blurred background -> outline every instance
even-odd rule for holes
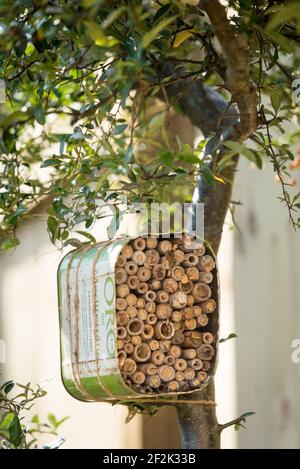
[[[299,234],[293,232],[286,209],[279,201],[280,187],[274,180],[274,173],[268,163],[261,172],[245,160],[241,159],[234,191],[234,226],[229,212],[218,257],[221,280],[221,338],[235,332],[239,337],[220,344],[219,364],[216,377],[218,421],[224,423],[250,410],[256,414],[247,420],[246,428],[236,432],[232,427],[222,433],[222,448],[296,448],[300,446],[300,404],[299,400],[300,378],[300,365],[292,362],[292,341],[300,337],[300,251]],[[61,428],[60,434],[66,438],[65,448],[178,448],[181,443],[174,409],[166,408],[151,418],[137,416],[129,424],[125,423],[127,412],[126,408],[101,404],[82,403],[69,396],[63,387],[60,376],[59,332],[57,298],[56,273],[61,256],[49,240],[45,224],[47,203],[46,199],[19,229],[21,244],[13,254],[0,254],[0,336],[2,348],[6,347],[6,357],[0,365],[1,381],[11,379],[22,383],[31,382],[45,385],[48,394],[35,405],[33,413],[38,413],[42,419],[50,411],[59,418],[70,416]],[[98,227],[98,239],[104,239],[106,228],[103,222]]]

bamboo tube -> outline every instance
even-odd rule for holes
[[[209,284],[212,282],[213,278],[213,274],[210,272],[200,271],[199,274],[199,281],[202,282]]]
[[[116,267],[124,267],[125,263],[126,263],[126,259],[124,255],[120,254],[119,255],[116,262]]]
[[[189,280],[186,274],[181,278],[181,284],[185,284],[189,283]]]
[[[173,366],[175,362],[175,357],[171,355],[167,355],[165,358],[165,364],[170,365],[168,366]]]
[[[188,366],[196,371],[200,371],[198,370],[202,369],[203,364],[201,360],[199,358],[195,358],[189,361],[188,362]]]
[[[116,309],[121,311],[122,309],[122,311],[126,309],[127,305],[127,303],[125,299],[123,298],[116,298]]]
[[[175,370],[173,367],[166,365],[161,365],[158,369],[158,374],[162,382],[169,382],[174,380],[175,376]]]
[[[206,250],[204,244],[200,243],[194,251],[197,256],[200,257],[204,255]]]
[[[146,267],[140,267],[137,272],[137,276],[140,281],[142,282],[146,282],[150,279],[151,275],[151,270]]]
[[[151,351],[149,345],[145,343],[141,343],[143,344],[138,345],[134,348],[133,357],[136,362],[145,362],[149,360],[151,356]]]
[[[206,372],[207,371],[211,368],[211,363],[208,361],[203,361],[202,364],[203,362],[202,370]]]
[[[130,340],[133,345],[136,346],[141,344],[142,342],[141,336],[137,335],[133,336],[131,336]]]
[[[155,338],[160,339],[170,339],[174,336],[175,332],[175,331],[174,327],[172,323],[168,321],[159,321],[154,325],[155,337]]]
[[[198,326],[203,327],[207,326],[209,322],[209,319],[207,315],[205,314],[201,314],[201,315],[196,318],[196,319]]]
[[[152,352],[151,357],[151,362],[158,366],[162,365],[164,362],[165,357],[164,353],[160,350],[156,350]]]
[[[134,374],[137,368],[136,362],[132,359],[130,358],[126,358],[123,365],[123,369],[124,373],[128,374],[129,375]]]
[[[171,345],[170,350],[170,355],[174,357],[175,358],[180,358],[182,354],[182,350],[180,346],[178,345],[173,345],[175,344]]]
[[[179,345],[183,343],[185,339],[184,333],[182,331],[178,330],[179,331],[175,331],[174,337],[172,339],[172,344]]]
[[[123,350],[119,350],[117,354],[118,359],[120,368],[123,368],[125,361],[127,357],[127,355],[125,351]]]
[[[150,289],[156,291],[161,289],[161,281],[156,279],[152,279],[149,283],[149,285]]]
[[[212,294],[211,289],[208,285],[202,282],[199,282],[194,285],[192,293],[196,301],[200,301],[202,302],[208,300]]]
[[[194,316],[194,311],[193,307],[189,306],[185,307],[182,311],[182,315],[185,320],[192,319]]]
[[[215,262],[211,255],[205,255],[201,257],[200,256],[198,266],[201,271],[210,272],[215,268]]]
[[[188,294],[187,297],[187,305],[190,306],[194,305],[195,301],[194,297],[192,295]]]
[[[175,281],[179,282],[183,278],[185,274],[185,270],[180,266],[174,266],[171,270],[171,276]]]
[[[169,299],[169,293],[167,293],[167,292],[163,290],[159,290],[157,293],[157,302],[162,303],[168,303]]]
[[[129,335],[133,336],[134,335],[140,335],[143,331],[144,326],[143,322],[140,319],[134,318],[130,320],[127,326],[127,330]]]
[[[137,262],[129,261],[125,264],[124,268],[128,275],[135,275],[137,273],[138,269],[138,265],[135,263]]]
[[[213,313],[216,309],[216,301],[214,299],[210,298],[210,299],[202,303],[201,306],[202,309],[205,314],[209,314]]]
[[[167,339],[162,339],[164,340],[159,340],[159,346],[160,350],[164,353],[169,353],[171,345],[171,341]]]
[[[175,374],[175,378],[177,382],[181,382],[185,380],[185,377],[184,372],[178,371],[176,371]]]
[[[199,378],[200,383],[202,383],[206,381],[208,377],[207,373],[204,371],[202,370],[197,373],[198,380]]]
[[[179,290],[183,291],[184,293],[189,294],[192,292],[193,288],[193,282],[188,280],[188,281],[184,283],[182,282],[183,281],[179,282]]]
[[[143,309],[145,306],[145,300],[143,298],[139,297],[137,300],[136,307],[139,309]]]
[[[129,355],[133,353],[134,349],[134,345],[130,342],[128,343],[126,343],[124,347],[125,352]]]
[[[130,338],[127,334],[123,339],[123,340],[125,344],[130,342],[131,339]]]
[[[197,267],[193,266],[189,267],[185,270],[187,276],[190,281],[198,281],[199,279],[199,271]]]
[[[173,254],[174,261],[176,265],[178,265],[184,262],[185,256],[185,255],[183,251],[179,249],[175,249],[172,254]]]
[[[173,246],[172,245],[171,241],[167,240],[162,240],[158,242],[158,246],[157,248],[159,253],[163,255],[164,255],[168,252],[172,251]]]
[[[184,267],[188,267],[197,266],[198,262],[198,256],[193,253],[187,253],[184,260],[183,265]],[[203,268],[202,270],[204,270]]]
[[[137,285],[137,289],[138,293],[143,294],[145,294],[148,289],[148,286],[146,282],[140,282],[138,286]]]
[[[181,321],[182,321],[183,315],[181,311],[177,310],[176,310],[172,312],[171,316],[171,320],[177,323]]]
[[[145,304],[145,308],[147,312],[153,314],[156,310],[156,303],[154,301],[150,301]]]
[[[137,296],[132,293],[130,293],[125,297],[127,298],[125,298],[128,305],[129,306],[135,306],[137,302]]]
[[[156,314],[158,319],[166,319],[170,317],[172,313],[172,308],[170,304],[166,303],[160,303],[159,305],[158,303],[156,310]]]
[[[156,249],[157,245],[158,245],[158,241],[157,238],[153,237],[149,237],[147,238],[146,239],[146,245],[147,249],[152,250]]]
[[[121,339],[117,338],[117,350],[120,350],[124,348],[124,341]]]
[[[148,324],[153,325],[157,322],[158,319],[156,315],[157,314],[151,313],[149,315],[148,313],[147,322]]]
[[[181,331],[183,332],[185,328],[184,324],[184,320],[183,319],[179,321],[173,323],[175,331]]]
[[[182,344],[182,347],[185,348],[199,347],[202,343],[202,336],[201,332],[195,331],[188,331],[184,333],[184,340]]]
[[[157,340],[153,339],[154,340],[150,340],[149,345],[150,349],[153,351],[155,351],[159,349],[159,342]]]
[[[169,256],[165,255],[160,258],[160,264],[167,270],[171,269],[170,268],[170,261]]]
[[[212,344],[214,341],[214,337],[212,333],[208,332],[204,332],[203,334],[202,332],[202,339],[204,344]]]
[[[194,388],[199,388],[201,383],[199,379],[196,377],[194,378],[190,381],[190,384],[191,388],[196,389]]]
[[[145,293],[144,297],[146,302],[154,302],[156,300],[157,296],[157,295],[154,291],[150,290],[149,290]]]
[[[148,376],[152,376],[156,374],[157,372],[157,365],[156,365],[153,363],[141,363],[143,364],[139,364],[138,369],[140,370]]]
[[[116,285],[118,285],[126,283],[127,279],[127,273],[124,268],[116,268],[115,271],[115,281]]]
[[[187,367],[187,361],[185,359],[181,358],[177,358],[175,361],[175,362],[174,366],[177,371],[184,371]]]
[[[117,321],[117,325],[120,326],[126,326],[128,324],[129,320],[129,316],[127,312],[125,311],[119,311],[118,310],[116,319]]]
[[[141,266],[145,264],[146,260],[146,256],[145,252],[141,251],[135,251],[132,256],[132,261],[136,263],[139,266]]]
[[[127,259],[131,258],[134,251],[133,250],[132,246],[131,246],[129,244],[125,245],[122,249],[121,254],[122,255]]]
[[[150,325],[145,323],[144,328],[142,335],[142,339],[147,341],[151,339],[153,337],[154,333],[154,328]]]
[[[178,288],[178,284],[177,281],[172,278],[168,278],[164,280],[163,285],[164,290],[168,293],[171,294],[175,293]]]
[[[184,325],[186,330],[190,331],[191,329],[191,331],[196,329],[197,327],[197,323],[196,319],[192,318],[194,319],[189,319],[184,321]]]
[[[166,274],[166,267],[161,264],[157,264],[153,266],[152,271],[152,278],[160,280],[162,280],[165,278]]]
[[[194,307],[193,305],[193,317],[197,318],[198,317],[202,314],[202,306],[200,307],[199,305],[195,305]]]
[[[184,375],[186,380],[191,380],[195,377],[196,373],[195,370],[189,367],[187,367],[184,371]]]
[[[127,283],[130,289],[137,289],[137,288],[139,285],[139,280],[137,276],[135,275],[133,275],[128,277]]]
[[[122,339],[127,336],[127,331],[125,327],[124,326],[120,326],[118,327],[117,328],[117,337],[118,339]]]
[[[184,247],[187,248],[191,249],[192,246],[195,241],[195,237],[193,235],[186,233],[182,235],[182,242]]]
[[[116,293],[117,297],[125,298],[130,292],[130,289],[128,285],[126,284],[119,284],[116,289]]]
[[[147,378],[147,383],[151,388],[155,389],[159,388],[161,384],[161,380],[159,376],[156,374],[148,377]]]
[[[133,318],[137,316],[137,308],[134,306],[128,306],[126,309],[127,315],[128,313],[129,318]]]
[[[141,308],[137,310],[137,315],[138,319],[143,320],[141,321],[146,321],[148,316],[148,314],[146,310],[142,308]]]
[[[210,361],[213,357],[215,353],[214,350],[213,346],[209,344],[202,344],[197,350],[197,357],[201,359],[200,360]]]
[[[179,382],[175,381],[177,380],[173,380],[167,384],[167,391],[170,392],[178,392],[179,390]]]
[[[180,291],[177,291],[171,295],[170,298],[170,302],[173,308],[176,309],[180,309],[184,308],[187,304],[187,296],[184,292]]]
[[[143,251],[146,247],[146,240],[144,238],[140,237],[132,241],[132,243],[133,247],[136,251],[141,250]]]
[[[132,380],[135,384],[139,384],[140,385],[144,383],[146,379],[146,375],[141,371],[137,371],[133,374],[132,379]]]
[[[190,360],[196,358],[197,352],[196,354],[196,349],[192,348],[188,349],[184,349],[182,350],[182,354],[183,358]]]
[[[159,263],[160,259],[159,253],[155,250],[150,249],[150,250],[145,251],[146,258],[146,262],[147,266],[153,266]]]

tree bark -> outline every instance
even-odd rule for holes
[[[205,137],[214,136],[208,141],[205,154],[210,158],[208,165],[218,162],[222,157],[226,150],[223,145],[224,141],[231,140],[242,142],[248,138],[257,127],[257,97],[256,90],[250,79],[250,61],[247,42],[245,37],[236,35],[227,17],[226,8],[216,0],[201,0],[198,6],[207,13],[222,48],[226,66],[226,85],[231,94],[231,103],[227,102],[220,94],[204,85],[200,79],[182,78],[186,72],[171,60],[166,61],[159,71],[161,77],[176,77],[180,79],[165,87],[168,98],[178,100],[184,113],[190,118],[191,122],[201,130]],[[216,413],[216,407],[211,405],[195,405],[187,403],[192,399],[215,401],[214,381],[212,378],[203,390],[184,397],[186,404],[177,404],[177,410],[182,439],[182,447],[187,449],[202,448],[220,448],[220,436],[223,426],[218,424]],[[232,186],[238,160],[236,155],[232,165],[228,167],[222,175],[226,183],[217,183],[214,187],[208,184],[207,180],[201,175],[194,193],[193,203],[199,202],[204,203],[205,238],[216,254],[220,244],[224,222],[231,198]]]

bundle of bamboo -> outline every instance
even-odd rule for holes
[[[196,242],[194,238],[188,235],[179,238],[164,239],[160,238],[138,238],[123,247],[116,264],[115,277],[116,282],[117,334],[117,342],[119,363],[124,381],[133,389],[140,393],[180,392],[197,389],[206,382],[212,370],[212,361],[216,352],[217,339],[210,327],[210,316],[217,310],[217,293],[213,291],[212,284],[216,267],[214,259],[206,250],[204,245]]]

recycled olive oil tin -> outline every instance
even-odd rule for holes
[[[58,296],[60,325],[61,367],[62,381],[68,393],[78,400],[90,402],[97,401],[111,401],[141,398],[167,396],[174,394],[187,394],[195,391],[153,394],[147,395],[138,393],[125,384],[119,367],[117,355],[117,342],[115,269],[115,265],[119,254],[124,246],[133,238],[123,237],[118,239],[87,246],[68,253],[62,260],[58,269]],[[219,300],[218,306],[210,327],[217,338],[218,332],[218,318]],[[212,287],[216,299],[218,296],[219,282],[217,268]],[[217,355],[212,362],[213,371],[216,367]]]

